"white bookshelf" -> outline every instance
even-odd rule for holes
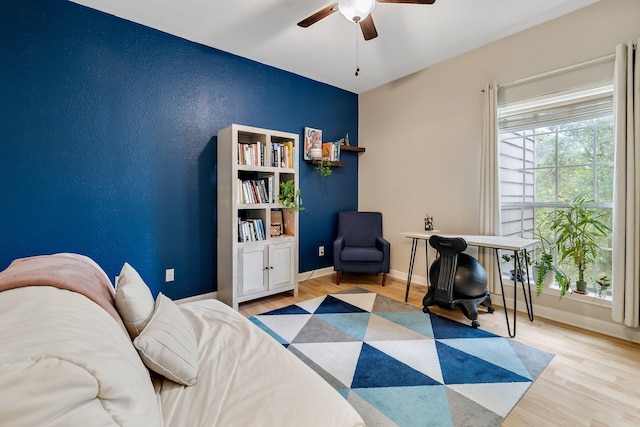
[[[237,310],[239,303],[290,290],[297,296],[298,286],[298,214],[284,209],[278,200],[280,182],[294,180],[295,188],[299,188],[298,160],[299,138],[297,134],[233,124],[217,132],[217,173],[218,179],[217,214],[217,285],[218,299]],[[281,236],[271,236],[271,224],[278,210],[283,212],[284,222]]]

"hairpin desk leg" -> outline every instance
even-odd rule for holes
[[[410,257],[410,261],[408,273],[406,289],[405,298],[405,302],[409,301],[408,300],[408,297],[410,286],[412,275],[415,259],[415,257],[418,241],[420,239],[414,238],[412,240],[412,245]]]

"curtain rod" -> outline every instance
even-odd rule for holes
[[[570,71],[582,68],[590,65],[594,65],[605,62],[615,58],[615,52],[610,54],[604,55],[599,57],[587,60],[574,64],[557,69],[522,78],[508,82],[498,84],[498,88],[506,88],[526,83]]]

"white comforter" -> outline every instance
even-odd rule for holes
[[[165,380],[160,381],[156,386],[166,426],[219,426],[312,427],[364,426],[362,419],[344,398],[319,376],[280,344],[239,314],[217,300],[206,300],[181,305],[182,310],[191,322],[198,337],[198,352],[199,366],[198,381],[195,386],[187,387]]]
[[[126,333],[116,320],[97,304],[79,293],[47,286],[29,286],[0,292],[0,425],[4,427],[15,426],[135,426],[162,426],[162,421],[149,374]]]
[[[0,292],[0,426],[65,426],[200,427],[291,426],[300,427],[321,426],[325,427],[364,426],[363,420],[344,398],[307,366],[265,333],[239,314],[215,299],[184,304],[180,307],[192,324],[198,338],[199,371],[196,385],[187,387],[155,377],[153,385],[150,375],[121,325],[100,306],[81,294],[48,286],[29,286]]]

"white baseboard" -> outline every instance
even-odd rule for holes
[[[534,301],[534,320],[536,316],[572,326],[633,342],[640,343],[640,329],[630,328],[612,321],[608,321],[594,318],[565,309],[559,309],[540,304],[540,301]],[[427,284],[426,277],[418,275],[412,275],[411,286],[420,285],[426,288]],[[526,312],[526,307],[523,300],[518,298],[518,320],[527,319]],[[403,281],[407,281],[407,272],[392,270],[390,276]],[[492,304],[502,307],[502,296],[498,294],[491,294]],[[508,308],[513,307],[513,298],[509,297],[504,297]],[[588,305],[593,303],[586,298],[576,303]]]
[[[211,292],[209,293],[201,294],[176,300],[175,303],[180,304],[197,301],[208,299],[217,299],[217,292]]]
[[[534,303],[533,307],[534,311],[534,322],[536,317],[539,317],[598,333],[636,343],[640,343],[640,329],[629,328],[623,325],[616,323],[593,318],[565,310],[561,310]],[[518,321],[527,320],[526,307],[523,300],[518,299]],[[492,294],[491,298],[493,305],[502,306],[502,297],[498,294]],[[505,301],[508,308],[513,307],[513,298],[505,297]]]
[[[308,271],[298,274],[298,282],[303,282],[313,278],[329,275],[335,273],[335,272],[332,266],[327,267],[315,270]]]

